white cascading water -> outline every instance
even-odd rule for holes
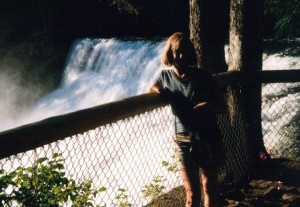
[[[67,60],[63,78],[60,87],[46,96],[40,99],[32,108],[32,110],[15,122],[15,126],[18,126],[53,116],[63,114],[81,109],[90,107],[123,98],[139,94],[146,93],[150,85],[162,67],[160,59],[166,39],[152,40],[144,40],[140,39],[134,40],[106,39],[79,39],[74,42]],[[271,103],[270,107],[262,109],[263,119],[263,127],[265,138],[273,138],[274,133],[278,132],[278,128],[273,125],[277,119],[282,119],[277,121],[283,126],[287,124],[292,118],[299,117],[299,112],[295,111],[299,105],[300,99],[300,91],[286,96],[279,96],[282,98],[271,100],[265,100]],[[273,54],[264,55],[263,66],[263,70],[289,69],[300,69],[300,62],[299,57],[291,56],[283,56],[278,52]],[[277,94],[281,94],[287,91],[286,87],[279,85],[272,90],[263,87],[263,97],[270,97]],[[293,101],[293,107],[291,111],[285,111],[287,118],[277,115],[284,112],[278,110],[287,96]],[[267,142],[267,148],[272,149],[278,144],[276,140],[271,143]],[[294,89],[299,88],[299,83],[289,86]],[[155,142],[147,144],[155,146]],[[119,162],[114,162],[117,168]],[[110,146],[114,146],[113,140]],[[130,149],[125,149],[125,151],[130,151]],[[164,150],[159,148],[158,150]],[[123,160],[118,161],[123,162]]]
[[[143,40],[124,41],[116,39],[90,39],[89,38],[75,40],[70,50],[70,53],[66,63],[64,74],[59,88],[42,98],[36,103],[26,112],[24,112],[16,119],[11,120],[5,116],[6,120],[2,120],[1,131],[25,124],[34,122],[45,118],[70,112],[109,102],[127,97],[147,92],[148,89],[155,76],[161,68],[160,58],[165,42],[164,40],[149,41]],[[11,88],[6,84],[6,88]],[[11,105],[7,103],[4,105]]]
[[[134,41],[123,41],[115,39],[82,39],[74,42],[67,62],[62,83],[58,90],[54,91],[50,94],[42,99],[34,106],[30,116],[34,120],[55,115],[63,114],[69,112],[109,102],[123,98],[147,92],[155,74],[158,73],[161,67],[160,58],[164,43],[163,41],[146,41],[142,40]]]
[[[268,86],[268,85],[262,87],[262,100],[263,104],[262,111],[262,123],[265,145],[270,154],[276,157],[284,156],[285,157],[295,156],[300,157],[300,112],[299,108],[300,102],[300,82],[296,83],[274,83]],[[274,54],[264,54],[263,59],[263,70],[273,70],[296,69],[300,69],[299,45],[293,49],[289,48],[283,51],[278,52]]]

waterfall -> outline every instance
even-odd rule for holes
[[[160,58],[164,43],[163,41],[147,41],[143,40],[131,41],[125,41],[114,39],[82,39],[74,42],[69,55],[66,66],[63,79],[60,88],[42,99],[35,106],[37,113],[49,111],[45,114],[47,117],[93,106],[113,101],[119,99],[147,92],[148,89],[155,75],[161,67]]]
[[[71,48],[67,59],[63,77],[59,88],[42,98],[32,106],[30,110],[14,121],[14,127],[33,122],[49,117],[66,113],[98,105],[131,96],[146,93],[156,75],[162,67],[160,60],[160,55],[165,44],[165,40],[146,40],[140,39],[136,40],[104,39],[93,39],[87,38],[75,40]]]

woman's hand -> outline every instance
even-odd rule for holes
[[[175,100],[176,96],[174,96],[174,94],[170,89],[166,88],[162,89],[156,86],[157,85],[152,85],[150,88],[150,93],[155,93],[160,94],[169,101],[177,101]]]
[[[196,108],[207,106],[208,102],[202,102],[198,103],[198,104],[194,106],[194,109],[198,109]]]
[[[213,104],[210,102],[200,102],[202,103],[198,103],[195,107],[194,105],[194,110],[205,111],[212,111],[216,113],[224,113],[226,112],[226,108],[225,103],[224,105],[222,101],[220,104]]]
[[[158,93],[159,95],[160,92],[158,87],[154,85],[151,86],[149,91],[151,92],[149,93]]]
[[[194,106],[194,110],[193,110],[196,116],[203,115],[207,112],[208,112],[209,108],[209,106],[208,102],[202,102],[198,103],[198,104]]]

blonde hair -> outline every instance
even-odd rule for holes
[[[195,66],[196,64],[196,55],[195,50],[191,41],[187,35],[181,32],[177,32],[172,35],[169,38],[166,44],[163,55],[161,61],[163,65],[168,66],[168,67],[173,66],[174,61],[173,56],[173,51],[178,49],[180,45],[181,46],[184,46],[187,50],[189,53],[189,61],[191,66]]]

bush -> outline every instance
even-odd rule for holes
[[[45,157],[39,159],[34,163],[32,167],[19,167],[14,171],[7,173],[3,170],[0,170],[0,207],[5,206],[15,206],[12,204],[20,204],[17,206],[44,207],[57,207],[70,202],[72,207],[82,207],[93,206],[92,202],[98,193],[106,190],[107,188],[93,189],[91,180],[77,184],[76,184],[75,180],[67,178],[65,172],[63,161],[61,154],[53,154],[53,156],[49,159]]]

